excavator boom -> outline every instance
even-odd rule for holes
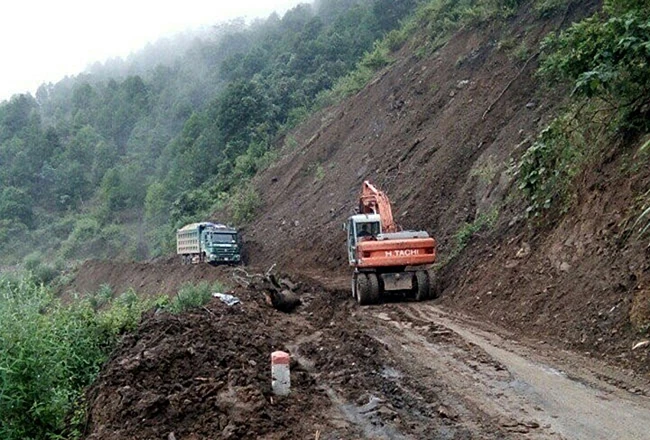
[[[386,194],[378,189],[368,181],[364,181],[363,184],[359,202],[359,211],[363,214],[380,214],[382,223],[383,232],[390,233],[397,232],[397,226],[394,221],[390,202]]]

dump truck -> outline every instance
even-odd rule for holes
[[[352,280],[352,295],[360,305],[376,304],[384,296],[390,294],[400,294],[421,301],[436,296],[433,277],[429,269],[436,259],[436,241],[425,231],[400,231],[393,218],[391,204],[385,193],[379,190],[368,181],[364,181],[359,199],[358,213],[348,218],[344,228],[347,232],[347,248],[350,266],[354,268]]]
[[[177,254],[181,257],[183,264],[197,263],[204,262],[215,264],[223,263],[230,264],[236,264],[241,263],[242,259],[241,254],[241,245],[238,231],[234,228],[225,225],[208,222],[200,222],[186,225],[177,230]]]

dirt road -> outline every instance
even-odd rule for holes
[[[284,438],[345,439],[622,439],[650,439],[650,384],[644,376],[636,376],[573,353],[560,351],[541,340],[529,340],[445,310],[433,303],[395,302],[366,307],[356,306],[345,286],[348,279],[300,279],[303,305],[289,315],[269,308],[259,290],[241,287],[232,292],[243,301],[231,308],[215,299],[206,307],[184,315],[152,314],[140,327],[137,335],[127,338],[106,367],[89,399],[92,411],[87,439],[160,438],[173,434],[176,439],[234,438],[279,440]],[[293,358],[292,368],[293,394],[287,399],[276,399],[270,392],[268,356],[275,349],[289,350]],[[121,289],[143,278],[125,277]],[[101,273],[101,278],[119,280],[111,273]]]
[[[622,376],[608,368],[567,353],[553,357],[553,350],[523,345],[479,328],[469,320],[452,316],[429,304],[412,304],[390,304],[383,307],[361,309],[363,320],[369,329],[374,327],[374,337],[387,346],[394,359],[400,360],[401,375],[419,378],[421,387],[441,388],[445,391],[440,396],[452,415],[465,420],[477,419],[509,438],[562,439],[650,439],[650,398],[616,388],[605,380],[620,382]],[[635,392],[644,393],[643,384],[629,384]]]

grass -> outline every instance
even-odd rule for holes
[[[212,285],[206,282],[202,282],[196,285],[189,283],[183,285],[178,292],[177,295],[167,307],[167,309],[172,313],[180,313],[195,308],[203,306],[211,300],[213,292],[219,292],[223,293],[226,289],[223,285],[217,282],[212,284]]]

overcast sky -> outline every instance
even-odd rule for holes
[[[215,23],[242,16],[249,18],[266,17],[274,11],[282,14],[291,7],[312,0],[181,0],[175,1],[153,0],[8,0],[3,3],[0,14],[0,102],[17,93],[29,92],[33,94],[42,83],[56,82],[66,76],[80,73],[93,62],[102,62],[111,57],[124,57],[161,37],[185,30]]]

